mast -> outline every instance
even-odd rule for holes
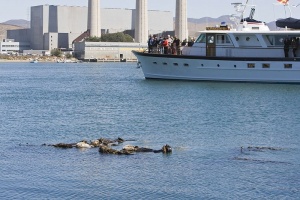
[[[245,18],[243,17],[244,15],[244,13],[248,4],[249,0],[246,0],[246,3],[245,3],[243,11],[241,15],[241,19]]]

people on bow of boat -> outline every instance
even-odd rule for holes
[[[179,55],[181,55],[181,47],[188,46],[193,46],[193,45],[195,42],[195,38],[192,37],[189,42],[186,38],[182,43],[179,38],[175,35],[174,37],[169,35],[168,35],[165,37],[160,36],[159,38],[155,35],[150,35],[148,41],[148,53],[168,54]]]
[[[169,35],[166,37],[159,37],[159,38],[155,35],[150,35],[148,41],[148,53],[153,53],[168,54],[172,54],[172,47],[175,40],[174,39],[174,38]]]

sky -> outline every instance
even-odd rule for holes
[[[49,4],[50,5],[57,5],[80,6],[87,6],[89,0],[0,0],[0,6],[1,10],[0,15],[0,22],[4,22],[13,19],[21,19],[30,20],[30,7],[32,6]],[[225,15],[235,14],[235,11],[231,3],[238,2],[245,2],[245,0],[187,0],[188,6],[187,10],[189,18],[196,18],[209,17],[216,18]],[[255,19],[258,20],[267,22],[274,21],[279,18],[290,17],[290,13],[287,7],[280,5],[273,5],[277,4],[277,0],[249,0],[250,4],[256,5]],[[175,17],[175,10],[176,0],[148,0],[148,10],[156,10],[171,11]],[[100,4],[102,8],[124,8],[135,9],[135,0],[100,0]],[[296,7],[291,6],[300,4],[300,0],[290,0],[290,7],[292,11],[292,17],[300,19],[300,5]]]

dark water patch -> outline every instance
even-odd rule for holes
[[[251,158],[239,157],[234,157],[233,160],[245,161],[254,162],[263,163],[264,165],[264,163],[279,164],[285,164],[292,165],[292,163],[280,161],[274,161],[270,160],[256,159]]]
[[[273,151],[280,151],[284,150],[283,148],[273,147],[258,147],[248,146],[247,149],[249,151],[268,151],[266,150]],[[243,151],[243,147],[241,147],[241,151]]]

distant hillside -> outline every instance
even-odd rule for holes
[[[7,37],[7,30],[11,30],[22,29],[24,28],[19,26],[13,25],[11,25],[0,23],[0,41],[1,41]]]
[[[195,23],[199,23],[197,24],[204,23],[212,23],[219,22],[217,23],[226,22],[230,22],[230,16],[228,15],[223,15],[225,16],[221,16],[217,18],[205,17],[197,19],[193,18],[188,18],[188,22]]]
[[[192,18],[188,18],[188,25],[189,35],[193,37],[198,36],[197,32],[200,31],[205,30],[206,27],[211,26],[219,25],[223,22],[225,22],[228,24],[232,24],[232,23],[229,17],[230,17],[229,15],[225,15],[217,18],[205,17],[197,19]]]
[[[4,24],[13,25],[25,28],[30,28],[30,21],[25,20],[21,19],[13,19],[15,20],[11,20],[1,23]]]

